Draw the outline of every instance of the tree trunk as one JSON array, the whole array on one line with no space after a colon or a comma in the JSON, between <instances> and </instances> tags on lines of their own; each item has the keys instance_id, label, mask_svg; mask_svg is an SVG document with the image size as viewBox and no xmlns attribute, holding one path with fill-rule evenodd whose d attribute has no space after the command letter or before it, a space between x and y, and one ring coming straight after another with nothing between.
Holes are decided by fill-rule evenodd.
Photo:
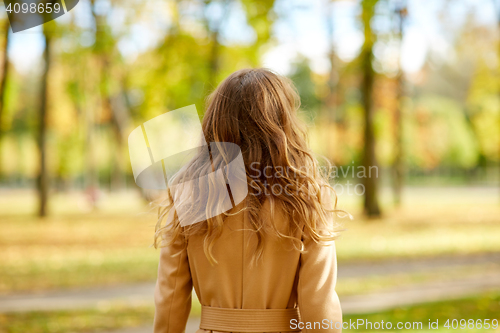
<instances>
[{"instance_id":1,"label":"tree trunk","mask_svg":"<svg viewBox=\"0 0 500 333\"><path fill-rule=\"evenodd\" d=\"M96 31L95 35L97 48L96 55L98 58L100 78L100 90L101 108L110 114L111 118L110 121L115 140L116 148L113 153L114 162L111 167L110 186L110 190L122 189L125 185L125 179L123 167L123 156L124 134L126 123L127 110L124 110L123 103L117 103L121 95L112 98L109 86L113 75L111 66L112 60L110 59L114 50L113 46L108 45L109 50L102 46L106 41L106 33L108 33L106 23L105 16L96 13L94 1L93 3L92 12L96 25Z\"/></svg>"},{"instance_id":2,"label":"tree trunk","mask_svg":"<svg viewBox=\"0 0 500 333\"><path fill-rule=\"evenodd\" d=\"M51 62L50 61L51 38L46 30L44 29L45 48L44 53L44 63L45 67L43 73L41 83L41 88L40 103L38 136L37 140L39 153L39 172L37 182L37 186L39 202L38 216L43 217L47 215L48 188L49 184L46 162L46 143L48 100L48 80Z\"/></svg>"},{"instance_id":3,"label":"tree trunk","mask_svg":"<svg viewBox=\"0 0 500 333\"><path fill-rule=\"evenodd\" d=\"M217 80L217 75L219 71L220 51L220 47L219 36L220 30L224 21L227 17L229 11L230 1L226 0L223 3L223 13L213 25L213 29L210 34L211 36L211 47L210 54L208 62L209 71L208 80L208 89L212 90L216 88ZM210 22L207 16L206 19L207 30L210 30ZM209 2L206 1L205 5L208 5Z\"/></svg>"},{"instance_id":4,"label":"tree trunk","mask_svg":"<svg viewBox=\"0 0 500 333\"><path fill-rule=\"evenodd\" d=\"M210 90L214 90L216 86L216 77L219 70L219 57L220 45L218 39L219 33L218 29L211 33L211 44L212 42L209 60L209 77L208 75L209 83L208 87Z\"/></svg>"},{"instance_id":5,"label":"tree trunk","mask_svg":"<svg viewBox=\"0 0 500 333\"><path fill-rule=\"evenodd\" d=\"M396 108L394 116L395 134L395 154L393 164L393 180L394 202L397 207L399 207L401 203L402 190L404 177L403 150L403 139L402 134L403 132L402 109L404 93L404 76L401 64L401 55L402 45L400 45L399 54L400 52L399 61L399 65L397 79L397 99ZM404 19L406 15L406 8L404 5L397 9L399 22L398 37L401 44L402 44Z\"/></svg>"},{"instance_id":6,"label":"tree trunk","mask_svg":"<svg viewBox=\"0 0 500 333\"><path fill-rule=\"evenodd\" d=\"M500 188L500 143L498 146L499 151L498 149L499 160L498 165L499 172L498 177L499 175L499 182L498 180L499 186L499 190ZM498 26L498 30L500 34L500 10L497 10ZM498 133L500 133L500 116L499 119L498 125L499 129ZM499 56L500 54L500 44L499 42L498 46ZM500 89L499 91L499 97L500 95ZM500 60L500 57L499 58Z\"/></svg>"},{"instance_id":7,"label":"tree trunk","mask_svg":"<svg viewBox=\"0 0 500 333\"><path fill-rule=\"evenodd\" d=\"M0 80L0 179L2 179L3 173L1 160L2 158L2 139L4 134L3 129L3 124L5 104L5 98L6 84L8 76L9 65L8 56L9 37L10 25L9 21L6 17L3 28L3 37L4 43L2 49L2 60L3 62L1 66L2 68L2 76Z\"/></svg>"},{"instance_id":8,"label":"tree trunk","mask_svg":"<svg viewBox=\"0 0 500 333\"><path fill-rule=\"evenodd\" d=\"M337 71L334 38L334 24L332 14L332 1L327 1L325 9L326 13L326 22L328 33L328 39L329 49L328 56L330 64L330 67L328 83L328 93L323 103L326 111L325 123L327 126L326 132L327 136L326 148L327 152L327 157L336 164L337 156L336 145L337 123L336 121L337 117L336 113L337 95L337 81L338 76ZM329 126L332 124L333 122L333 126Z\"/></svg>"},{"instance_id":9,"label":"tree trunk","mask_svg":"<svg viewBox=\"0 0 500 333\"><path fill-rule=\"evenodd\" d=\"M365 176L363 179L364 191L364 213L370 217L379 217L381 214L378 201L378 168L375 153L375 140L373 119L374 115L373 90L375 75L372 64L373 56L374 35L370 25L370 22L374 14L374 8L378 0L363 0L362 5L362 19L364 26L364 33L365 39L361 55L362 70L363 72L361 88L363 109L364 109L364 124L365 122L364 135L363 166L365 170ZM372 170L377 170L373 174Z\"/></svg>"}]
</instances>

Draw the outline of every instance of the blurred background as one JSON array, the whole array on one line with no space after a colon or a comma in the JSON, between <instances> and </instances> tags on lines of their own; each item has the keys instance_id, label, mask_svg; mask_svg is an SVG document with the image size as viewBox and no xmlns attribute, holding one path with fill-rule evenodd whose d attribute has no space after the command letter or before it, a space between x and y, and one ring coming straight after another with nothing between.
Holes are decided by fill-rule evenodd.
<instances>
[{"instance_id":1,"label":"blurred background","mask_svg":"<svg viewBox=\"0 0 500 333\"><path fill-rule=\"evenodd\" d=\"M194 104L202 118L207 95L231 72L246 67L267 67L294 80L302 100L300 115L309 127L309 141L313 151L330 159L338 169L333 181L338 194L338 206L352 213L354 221L341 221L346 230L337 242L339 262L338 291L345 310L345 320L361 318L372 320L424 322L424 332L429 319L438 320L442 330L446 320L500 319L500 0L364 0L360 1L302 0L153 0L81 0L73 10L47 24L13 34L3 4L0 26L0 332L150 332L154 312L152 297L159 252L151 247L157 210L148 204L152 196L135 185L128 155L127 137L136 126L167 111ZM200 311L196 299L187 332L194 332ZM372 178L359 173L372 167ZM480 331L500 331L492 327Z\"/></svg>"}]
</instances>

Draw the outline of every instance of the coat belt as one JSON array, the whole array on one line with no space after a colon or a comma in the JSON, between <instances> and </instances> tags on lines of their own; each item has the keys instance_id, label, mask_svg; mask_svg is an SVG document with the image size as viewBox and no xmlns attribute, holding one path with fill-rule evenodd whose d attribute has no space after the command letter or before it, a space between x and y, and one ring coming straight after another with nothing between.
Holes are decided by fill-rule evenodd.
<instances>
[{"instance_id":1,"label":"coat belt","mask_svg":"<svg viewBox=\"0 0 500 333\"><path fill-rule=\"evenodd\" d=\"M202 306L200 328L206 330L236 332L292 332L297 330L291 330L291 320L295 319L300 322L299 310L297 308L285 309L237 309Z\"/></svg>"}]
</instances>

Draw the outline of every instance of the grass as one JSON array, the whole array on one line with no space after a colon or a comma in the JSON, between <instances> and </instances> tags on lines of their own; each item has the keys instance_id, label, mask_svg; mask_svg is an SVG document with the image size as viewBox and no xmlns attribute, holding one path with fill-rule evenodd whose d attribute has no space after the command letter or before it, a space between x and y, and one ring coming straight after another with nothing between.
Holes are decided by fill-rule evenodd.
<instances>
[{"instance_id":1,"label":"grass","mask_svg":"<svg viewBox=\"0 0 500 333\"><path fill-rule=\"evenodd\" d=\"M62 194L53 196L50 217L43 219L33 217L36 202L32 192L20 191L0 191L0 294L23 291L35 291L64 288L115 285L139 282L154 281L157 273L158 251L150 247L154 230L155 216L134 192L111 195L103 198L98 211L90 212L84 198L78 194ZM490 190L452 190L433 189L412 191L407 195L408 205L398 210L390 209L386 201L384 219L366 221L361 218L343 223L347 230L337 242L338 262L376 260L430 256L445 254L464 254L500 251L500 208ZM388 279L370 278L371 280L351 280L339 285L341 293L349 293L382 288L388 285ZM359 198L341 197L340 202L351 212L355 213ZM408 282L438 278L438 275L416 275L401 277L397 280Z\"/></svg>"},{"instance_id":2,"label":"grass","mask_svg":"<svg viewBox=\"0 0 500 333\"><path fill-rule=\"evenodd\" d=\"M416 218L413 214L412 219L406 214L400 213L398 217L387 218L383 221L375 221L371 222L361 221L347 222L343 224L347 229L337 242L337 253L339 262L366 260L382 260L394 258L415 258L430 257L440 255L454 255L493 252L500 252L500 220L486 223L473 223L458 219L452 222L439 221L440 216Z\"/></svg>"},{"instance_id":3,"label":"grass","mask_svg":"<svg viewBox=\"0 0 500 333\"><path fill-rule=\"evenodd\" d=\"M72 311L37 312L0 314L0 333L56 333L79 332L87 332L91 331L96 332L115 329L135 327L152 323L154 315L154 308L150 306L132 307L134 308L117 305L107 308Z\"/></svg>"},{"instance_id":4,"label":"grass","mask_svg":"<svg viewBox=\"0 0 500 333\"><path fill-rule=\"evenodd\" d=\"M89 310L45 312L15 313L0 314L0 333L55 333L99 331L140 326L151 325L155 309L151 306L127 307L117 304L107 307ZM343 319L345 323L361 321L373 323L384 321L386 326L389 321L395 328L398 322L407 323L414 323L421 322L423 329L403 330L407 332L448 332L452 331L471 332L500 332L500 329L448 329L443 326L448 319L453 320L500 319L500 292L483 294L467 299L440 302L404 307L393 310L363 315L345 315ZM364 326L359 326L358 329L345 329L344 332L378 332L382 329L374 330L368 329ZM438 320L438 329L428 330L429 319L432 323ZM199 307L195 306L192 312L193 317L199 316ZM402 330L392 329L397 332Z\"/></svg>"},{"instance_id":5,"label":"grass","mask_svg":"<svg viewBox=\"0 0 500 333\"><path fill-rule=\"evenodd\" d=\"M457 329L443 327L449 319L450 326L453 319L457 319L459 323L461 319L469 320L473 319L474 321L488 319L497 319L500 323L500 292L485 294L468 299L438 302L421 305L411 306L373 314L344 316L344 322L355 322L359 319L373 323L382 321L391 323L394 328L398 322L407 323L422 323L422 329L418 329L400 330L396 329L390 330L396 332L400 331L411 332L448 332L452 331L465 332L500 332L499 326L495 329L474 328L473 325L464 329L459 326ZM356 329L349 329L343 331L352 332L378 332L382 330L378 329L370 329L370 326L361 325ZM429 329L429 321L433 323L437 321L437 329Z\"/></svg>"},{"instance_id":6,"label":"grass","mask_svg":"<svg viewBox=\"0 0 500 333\"><path fill-rule=\"evenodd\" d=\"M381 292L385 290L392 290L395 288L423 284L433 282L443 282L452 281L458 278L465 278L475 276L479 274L495 273L500 274L500 264L492 264L490 265L461 266L456 268L434 269L429 271L383 275L366 276L354 278L340 278L337 283L336 290L338 294L342 296L349 295L355 295L376 292Z\"/></svg>"},{"instance_id":7,"label":"grass","mask_svg":"<svg viewBox=\"0 0 500 333\"><path fill-rule=\"evenodd\" d=\"M154 249L149 247L152 241L151 236L154 230L150 221L146 223L141 216L93 214L85 216L59 216L40 221L35 219L20 217L10 217L2 219L0 226L2 230L0 237L0 293L27 290L41 290L82 286L103 285L112 285L145 281L153 281L156 277L158 254Z\"/></svg>"}]
</instances>

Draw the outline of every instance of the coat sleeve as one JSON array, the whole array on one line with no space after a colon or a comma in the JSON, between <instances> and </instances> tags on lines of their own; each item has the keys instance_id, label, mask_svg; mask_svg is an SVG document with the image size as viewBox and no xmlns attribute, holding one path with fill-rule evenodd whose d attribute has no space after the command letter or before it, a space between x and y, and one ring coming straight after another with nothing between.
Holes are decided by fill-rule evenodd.
<instances>
[{"instance_id":1,"label":"coat sleeve","mask_svg":"<svg viewBox=\"0 0 500 333\"><path fill-rule=\"evenodd\" d=\"M318 332L342 332L342 312L339 299L335 290L337 277L337 265L335 244L327 245L322 245L315 242L309 236L303 236L304 248L306 252L301 254L298 287L298 305L301 316L301 320L304 324L311 323L311 329L304 328L303 333ZM314 326L314 323L322 323L320 325Z\"/></svg>"},{"instance_id":2,"label":"coat sleeve","mask_svg":"<svg viewBox=\"0 0 500 333\"><path fill-rule=\"evenodd\" d=\"M183 237L171 245L161 248L160 255L157 280L154 295L155 306L154 327L154 333L178 333L185 332L186 325L191 308L192 283L187 254L187 245Z\"/></svg>"}]
</instances>

